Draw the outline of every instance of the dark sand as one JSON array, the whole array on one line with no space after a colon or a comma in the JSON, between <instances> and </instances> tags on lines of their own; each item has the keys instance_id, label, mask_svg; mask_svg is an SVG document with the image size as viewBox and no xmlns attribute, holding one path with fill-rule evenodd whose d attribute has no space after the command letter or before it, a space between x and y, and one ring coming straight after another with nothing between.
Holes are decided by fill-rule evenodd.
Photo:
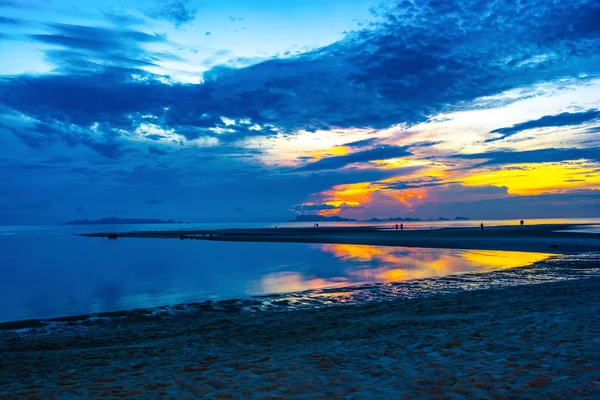
<instances>
[{"instance_id":1,"label":"dark sand","mask_svg":"<svg viewBox=\"0 0 600 400\"><path fill-rule=\"evenodd\" d=\"M565 232L571 225L527 225L525 226L502 226L486 227L484 233L478 228L457 228L426 230L411 230L399 231L370 227L275 228L263 229L192 230L186 231L158 231L115 233L96 233L84 235L94 237L106 237L111 234L120 237L145 238L169 238L205 240L262 242L334 243L414 247L517 251L536 252L547 252L565 254L600 251L600 235L592 233Z\"/></svg>"},{"instance_id":2,"label":"dark sand","mask_svg":"<svg viewBox=\"0 0 600 400\"><path fill-rule=\"evenodd\" d=\"M308 398L338 399L484 398L493 399L526 398L553 399L600 398L600 278L467 292L433 297L279 313L209 312L172 318L152 318L98 323L83 331L0 340L0 399L154 398L177 399L265 399Z\"/></svg>"}]
</instances>

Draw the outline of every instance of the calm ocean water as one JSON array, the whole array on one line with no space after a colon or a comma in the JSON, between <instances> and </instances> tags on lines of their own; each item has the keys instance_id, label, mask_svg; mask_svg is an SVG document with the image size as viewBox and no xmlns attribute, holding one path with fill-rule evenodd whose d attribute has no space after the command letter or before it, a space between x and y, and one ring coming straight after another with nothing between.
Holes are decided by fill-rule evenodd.
<instances>
[{"instance_id":1,"label":"calm ocean water","mask_svg":"<svg viewBox=\"0 0 600 400\"><path fill-rule=\"evenodd\" d=\"M166 229L181 229L181 225L74 226L0 227L0 321L53 317L175 304L207 300L215 300L375 283L401 281L471 272L485 272L525 265L547 258L548 254L491 251L478 251L325 244L204 242L157 239L126 239L112 240L74 236L79 232ZM189 224L185 228L212 228L231 227L231 224ZM438 227L444 224L476 225L480 221L436 222ZM289 224L246 224L239 226L252 227ZM413 228L432 229L422 225L408 223ZM595 221L576 221L581 224Z\"/></svg>"}]
</instances>

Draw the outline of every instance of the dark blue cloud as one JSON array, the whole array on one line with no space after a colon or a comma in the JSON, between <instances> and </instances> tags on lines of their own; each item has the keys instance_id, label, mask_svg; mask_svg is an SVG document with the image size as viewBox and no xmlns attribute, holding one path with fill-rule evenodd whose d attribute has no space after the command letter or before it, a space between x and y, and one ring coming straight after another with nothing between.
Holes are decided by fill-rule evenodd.
<instances>
[{"instance_id":1,"label":"dark blue cloud","mask_svg":"<svg viewBox=\"0 0 600 400\"><path fill-rule=\"evenodd\" d=\"M19 25L20 23L20 21L16 19L0 16L0 25Z\"/></svg>"},{"instance_id":2,"label":"dark blue cloud","mask_svg":"<svg viewBox=\"0 0 600 400\"><path fill-rule=\"evenodd\" d=\"M40 150L58 143L63 144L71 148L78 146L84 146L108 158L117 158L127 153L132 151L132 149L126 149L125 144L122 139L112 131L111 126L105 123L97 125L94 133L90 128L84 129L61 122L55 119L50 119L50 122L41 121L25 126L11 124L0 119L0 128L4 128L11 132L28 146L34 149Z\"/></svg>"},{"instance_id":3,"label":"dark blue cloud","mask_svg":"<svg viewBox=\"0 0 600 400\"><path fill-rule=\"evenodd\" d=\"M0 8L23 8L23 5L17 2L9 0L0 0Z\"/></svg>"},{"instance_id":4,"label":"dark blue cloud","mask_svg":"<svg viewBox=\"0 0 600 400\"><path fill-rule=\"evenodd\" d=\"M107 67L136 68L152 65L159 59L179 59L175 55L151 53L145 50L142 45L153 43L167 43L165 35L143 33L132 29L95 27L54 23L46 26L47 33L28 35L29 39L52 46L54 47L46 51L46 59L56 65L60 71L66 74L75 74L90 73L94 74L103 73Z\"/></svg>"},{"instance_id":5,"label":"dark blue cloud","mask_svg":"<svg viewBox=\"0 0 600 400\"><path fill-rule=\"evenodd\" d=\"M492 134L500 134L500 136L495 136L484 141L487 142L491 142L501 140L525 130L538 128L568 126L579 125L600 119L600 111L595 109L594 109L583 112L575 113L570 113L566 112L561 114L545 116L539 119L528 121L505 128L496 129L490 132Z\"/></svg>"},{"instance_id":6,"label":"dark blue cloud","mask_svg":"<svg viewBox=\"0 0 600 400\"><path fill-rule=\"evenodd\" d=\"M372 139L367 139L356 141L350 143L344 144L344 146L349 147L355 147L359 148L364 147L368 147L374 145L379 140L376 138L370 138Z\"/></svg>"},{"instance_id":7,"label":"dark blue cloud","mask_svg":"<svg viewBox=\"0 0 600 400\"><path fill-rule=\"evenodd\" d=\"M585 159L593 161L600 161L600 148L550 148L524 151L517 152L513 151L500 151L472 154L462 154L450 156L450 158L462 159L479 160L488 159L484 161L479 166L508 164L529 163L552 162L558 162Z\"/></svg>"},{"instance_id":8,"label":"dark blue cloud","mask_svg":"<svg viewBox=\"0 0 600 400\"><path fill-rule=\"evenodd\" d=\"M399 190L420 188L423 187L427 187L442 186L455 183L442 180L438 178L425 176L421 178L427 178L427 180L422 180L402 182L397 182L392 184L386 185L387 188Z\"/></svg>"},{"instance_id":9,"label":"dark blue cloud","mask_svg":"<svg viewBox=\"0 0 600 400\"><path fill-rule=\"evenodd\" d=\"M346 169L315 171L308 174L304 173L300 173L293 175L293 191L297 190L306 194L320 192L329 188L334 185L351 184L365 182L373 182L403 175L409 175L418 171L418 167L413 168L393 169L370 168L352 169ZM281 180L280 185L283 186L285 181L290 179L290 175L284 174L280 174L277 178Z\"/></svg>"},{"instance_id":10,"label":"dark blue cloud","mask_svg":"<svg viewBox=\"0 0 600 400\"><path fill-rule=\"evenodd\" d=\"M390 145L377 147L372 149L355 152L347 155L326 157L314 162L306 164L296 170L301 171L309 171L332 170L339 169L351 164L356 163L367 162L375 160L380 160L407 156L412 154L407 147L393 146Z\"/></svg>"},{"instance_id":11,"label":"dark blue cloud","mask_svg":"<svg viewBox=\"0 0 600 400\"><path fill-rule=\"evenodd\" d=\"M117 26L121 26L121 27L125 26L134 25L141 25L145 23L144 19L136 16L127 14L123 14L105 13L105 17L112 23Z\"/></svg>"},{"instance_id":12,"label":"dark blue cloud","mask_svg":"<svg viewBox=\"0 0 600 400\"><path fill-rule=\"evenodd\" d=\"M194 21L198 9L191 6L187 0L175 0L166 3L159 1L156 6L147 12L147 15L156 19L162 19L173 23L177 27L190 22Z\"/></svg>"},{"instance_id":13,"label":"dark blue cloud","mask_svg":"<svg viewBox=\"0 0 600 400\"><path fill-rule=\"evenodd\" d=\"M142 43L146 43L165 42L165 37L161 35L152 35L133 30L125 30L64 24L51 24L47 26L55 33L49 34L36 34L30 35L33 39L48 44L53 44L76 49L82 49L97 52L110 52L115 49L126 49L131 48L135 49L137 53L143 53L138 46Z\"/></svg>"},{"instance_id":14,"label":"dark blue cloud","mask_svg":"<svg viewBox=\"0 0 600 400\"><path fill-rule=\"evenodd\" d=\"M300 205L293 207L293 211L302 213L306 212L310 212L326 210L331 210L339 208L335 206L326 204L316 204L312 205Z\"/></svg>"},{"instance_id":15,"label":"dark blue cloud","mask_svg":"<svg viewBox=\"0 0 600 400\"><path fill-rule=\"evenodd\" d=\"M96 76L92 79L87 75L20 76L0 80L0 98L4 105L39 119L50 121L56 120L85 126L89 126L95 122L104 122L113 126L126 127L131 126L130 114L143 113L162 113L165 107L177 102L177 97L190 98L194 89L189 86L180 85L173 87L152 81L136 81L128 76L132 71L117 69L110 69L101 75ZM124 89L118 91L114 88ZM180 119L185 123L185 118Z\"/></svg>"},{"instance_id":16,"label":"dark blue cloud","mask_svg":"<svg viewBox=\"0 0 600 400\"><path fill-rule=\"evenodd\" d=\"M154 200L149 200L145 202L145 204L152 205L159 205L165 202L161 201L163 200L159 200L153 199Z\"/></svg>"},{"instance_id":17,"label":"dark blue cloud","mask_svg":"<svg viewBox=\"0 0 600 400\"><path fill-rule=\"evenodd\" d=\"M596 127L594 127L587 129L587 132L592 133L600 133L600 126Z\"/></svg>"},{"instance_id":18,"label":"dark blue cloud","mask_svg":"<svg viewBox=\"0 0 600 400\"><path fill-rule=\"evenodd\" d=\"M416 123L449 106L516 87L568 75L593 74L597 69L595 58L600 51L600 26L595 22L600 14L600 4L592 1L554 3L538 0L523 3L472 1L443 3L433 0L416 3L403 3L378 12L386 17L373 28L351 33L338 43L287 59L275 59L241 69L216 68L206 74L204 83L196 85L168 85L139 70L144 64L153 64L158 56L143 51L142 44L165 40L162 36L127 30L51 25L56 32L34 36L36 40L59 45L63 50L47 53L49 58L67 72L63 77L50 76L3 81L0 100L12 91L8 104L25 113L43 108L74 122L85 120L127 120L133 109L142 115L166 108L162 128L183 129L191 133L199 129L222 127L221 116L237 120L251 120L253 124L275 127L261 132L241 126L230 127L237 137L305 129L312 131L334 127L386 127L399 122ZM148 79L143 85L127 77L138 73ZM121 68L121 77L115 79L115 68L107 70L106 65ZM536 62L530 60L538 55L548 55L548 60ZM53 107L49 99L59 99Z\"/></svg>"}]
</instances>

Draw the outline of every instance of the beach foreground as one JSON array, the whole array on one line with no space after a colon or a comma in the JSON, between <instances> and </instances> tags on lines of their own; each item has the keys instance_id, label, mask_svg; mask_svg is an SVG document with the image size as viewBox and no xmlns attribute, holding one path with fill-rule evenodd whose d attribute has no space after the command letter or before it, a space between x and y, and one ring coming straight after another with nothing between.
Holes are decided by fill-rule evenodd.
<instances>
[{"instance_id":1,"label":"beach foreground","mask_svg":"<svg viewBox=\"0 0 600 400\"><path fill-rule=\"evenodd\" d=\"M579 280L466 292L424 298L285 312L209 312L172 318L134 319L94 325L85 331L0 340L3 373L0 379L0 398L224 398L432 398L598 398L600 392L600 277Z\"/></svg>"}]
</instances>

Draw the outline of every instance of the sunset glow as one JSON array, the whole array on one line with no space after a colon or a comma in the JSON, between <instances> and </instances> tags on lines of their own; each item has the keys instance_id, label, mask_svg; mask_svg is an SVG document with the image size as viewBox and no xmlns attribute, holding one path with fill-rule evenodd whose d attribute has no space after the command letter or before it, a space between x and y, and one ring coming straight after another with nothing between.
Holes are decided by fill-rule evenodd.
<instances>
[{"instance_id":1,"label":"sunset glow","mask_svg":"<svg viewBox=\"0 0 600 400\"><path fill-rule=\"evenodd\" d=\"M276 222L292 220L298 215L333 216L362 220L374 218L547 218L600 216L600 100L599 37L597 3L585 0L570 2L446 2L351 0L265 2L176 0L167 2L133 0L90 2L31 0L26 8L13 1L0 2L0 50L3 62L0 66L0 176L2 182L0 224L56 223L76 218L129 217L175 218L201 222Z\"/></svg>"}]
</instances>

